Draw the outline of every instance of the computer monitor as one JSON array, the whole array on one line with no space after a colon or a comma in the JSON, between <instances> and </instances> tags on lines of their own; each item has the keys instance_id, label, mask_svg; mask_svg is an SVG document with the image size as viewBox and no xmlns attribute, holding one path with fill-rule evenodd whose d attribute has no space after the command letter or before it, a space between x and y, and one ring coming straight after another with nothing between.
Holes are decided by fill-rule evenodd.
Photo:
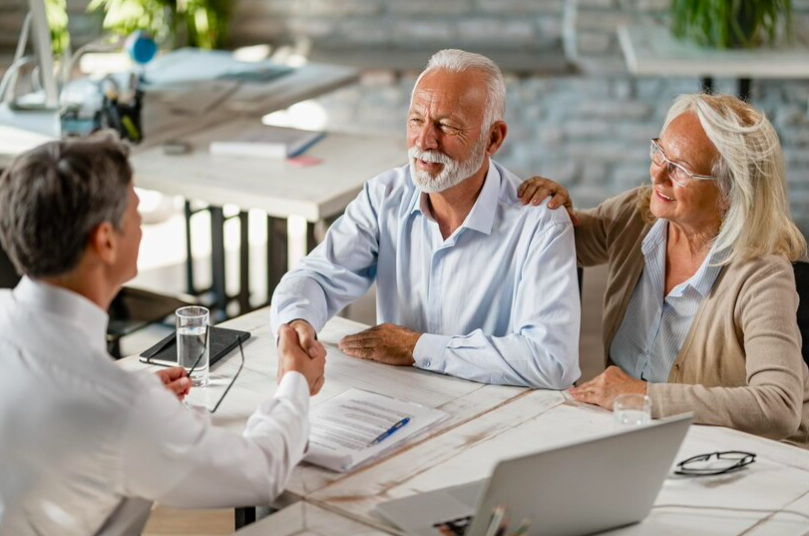
<instances>
[{"instance_id":1,"label":"computer monitor","mask_svg":"<svg viewBox=\"0 0 809 536\"><path fill-rule=\"evenodd\" d=\"M45 108L50 109L58 108L59 102L58 88L55 80L51 38L49 26L46 14L45 0L28 0L31 19L31 35L39 69L39 76L45 99L43 104Z\"/></svg>"},{"instance_id":2,"label":"computer monitor","mask_svg":"<svg viewBox=\"0 0 809 536\"><path fill-rule=\"evenodd\" d=\"M59 91L56 81L51 43L50 31L46 14L45 0L28 0L29 12L21 29L20 38L13 64L9 68L0 83L0 124L57 138L61 135L59 115ZM32 94L17 96L15 92L17 79L22 68L35 64L37 68L30 74L35 77L31 84L37 91ZM29 38L33 43L34 54L25 56Z\"/></svg>"}]
</instances>

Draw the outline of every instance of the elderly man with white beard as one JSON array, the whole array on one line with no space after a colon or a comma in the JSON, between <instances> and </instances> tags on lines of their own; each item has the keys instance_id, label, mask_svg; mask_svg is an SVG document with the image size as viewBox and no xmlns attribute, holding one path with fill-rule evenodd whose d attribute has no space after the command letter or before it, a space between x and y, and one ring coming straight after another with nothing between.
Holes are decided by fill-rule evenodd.
<instances>
[{"instance_id":1,"label":"elderly man with white beard","mask_svg":"<svg viewBox=\"0 0 809 536\"><path fill-rule=\"evenodd\" d=\"M347 355L393 365L410 366L485 383L556 389L568 389L579 376L578 355L580 313L573 228L567 212L521 206L517 192L522 180L491 159L504 142L508 130L504 119L506 88L500 69L485 56L457 50L436 52L414 85L407 121L409 164L386 172L368 181L359 195L331 227L322 243L281 281L273 296L271 314L273 330L287 323L297 332L300 346L314 357L325 351L315 335L333 315L377 284L377 315L380 325L342 339L338 347Z\"/></svg>"}]
</instances>

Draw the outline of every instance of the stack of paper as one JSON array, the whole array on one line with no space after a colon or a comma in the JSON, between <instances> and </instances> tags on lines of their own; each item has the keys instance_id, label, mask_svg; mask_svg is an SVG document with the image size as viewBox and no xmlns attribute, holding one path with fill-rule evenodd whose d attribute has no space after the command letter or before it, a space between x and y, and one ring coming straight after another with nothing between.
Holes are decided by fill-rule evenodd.
<instances>
[{"instance_id":1,"label":"stack of paper","mask_svg":"<svg viewBox=\"0 0 809 536\"><path fill-rule=\"evenodd\" d=\"M353 388L313 408L310 415L311 427L308 453L304 459L308 462L339 472L344 472L364 463L397 446L447 417L445 412L409 402L399 400L383 395ZM377 443L373 441L404 419L408 419L407 424Z\"/></svg>"},{"instance_id":2,"label":"stack of paper","mask_svg":"<svg viewBox=\"0 0 809 536\"><path fill-rule=\"evenodd\" d=\"M300 130L288 128L262 126L256 129L247 131L233 139L217 141L210 143L210 154L217 155L282 159L299 155L326 135L325 133Z\"/></svg>"}]
</instances>

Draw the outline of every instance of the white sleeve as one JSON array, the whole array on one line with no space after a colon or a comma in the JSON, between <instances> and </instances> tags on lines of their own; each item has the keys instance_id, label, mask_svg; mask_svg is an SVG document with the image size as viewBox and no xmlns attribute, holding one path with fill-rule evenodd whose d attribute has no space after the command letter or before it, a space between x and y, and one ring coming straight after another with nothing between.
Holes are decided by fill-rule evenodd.
<instances>
[{"instance_id":1,"label":"white sleeve","mask_svg":"<svg viewBox=\"0 0 809 536\"><path fill-rule=\"evenodd\" d=\"M264 402L250 417L242 436L214 426L209 417L186 408L157 381L150 381L132 409L122 440L122 477L124 494L153 500L169 506L204 508L267 505L283 491L293 469L303 457L309 430L308 418L309 390L305 378L298 372L287 372L279 385L274 397Z\"/></svg>"}]
</instances>

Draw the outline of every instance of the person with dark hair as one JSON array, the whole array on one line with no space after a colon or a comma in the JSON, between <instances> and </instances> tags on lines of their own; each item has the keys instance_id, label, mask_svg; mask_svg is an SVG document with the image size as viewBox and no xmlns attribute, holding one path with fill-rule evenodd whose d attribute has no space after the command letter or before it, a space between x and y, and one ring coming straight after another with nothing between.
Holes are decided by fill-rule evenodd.
<instances>
[{"instance_id":1,"label":"person with dark hair","mask_svg":"<svg viewBox=\"0 0 809 536\"><path fill-rule=\"evenodd\" d=\"M141 223L126 147L112 138L98 141L51 142L17 157L0 178L0 242L23 279L15 289L0 292L0 535L75 535L140 533L154 501L177 507L230 507L248 504L267 504L283 490L294 466L302 459L308 435L308 397L318 392L323 383L325 352L308 355L301 349L291 328L283 325L279 332L279 384L274 396L261 405L250 418L242 436L216 428L180 403L192 383L179 366L152 374L127 372L115 364L106 352L107 307L124 283L136 275Z\"/></svg>"}]
</instances>

